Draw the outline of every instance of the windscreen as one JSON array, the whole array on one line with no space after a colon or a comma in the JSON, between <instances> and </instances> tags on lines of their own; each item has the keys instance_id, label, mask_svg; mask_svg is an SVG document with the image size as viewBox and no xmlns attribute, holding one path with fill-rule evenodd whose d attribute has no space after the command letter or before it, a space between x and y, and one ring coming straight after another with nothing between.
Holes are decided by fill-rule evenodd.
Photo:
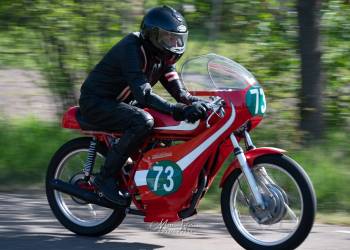
<instances>
[{"instance_id":1,"label":"windscreen","mask_svg":"<svg viewBox=\"0 0 350 250\"><path fill-rule=\"evenodd\" d=\"M193 91L219 90L222 89L238 89L236 90L245 89L248 85L253 85L258 83L252 74L240 64L225 57L214 54L205 55L190 59L183 64L181 71L181 78L188 90Z\"/></svg>"}]
</instances>

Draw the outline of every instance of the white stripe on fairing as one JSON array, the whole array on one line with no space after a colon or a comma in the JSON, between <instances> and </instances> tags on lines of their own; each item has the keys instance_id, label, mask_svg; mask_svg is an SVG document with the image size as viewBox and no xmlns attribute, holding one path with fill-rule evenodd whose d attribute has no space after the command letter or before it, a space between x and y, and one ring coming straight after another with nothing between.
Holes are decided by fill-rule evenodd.
<instances>
[{"instance_id":1,"label":"white stripe on fairing","mask_svg":"<svg viewBox=\"0 0 350 250\"><path fill-rule=\"evenodd\" d=\"M148 172L148 170L142 170L140 171L136 171L135 175L134 180L136 184L136 186L140 186L147 185L146 179Z\"/></svg>"},{"instance_id":2,"label":"white stripe on fairing","mask_svg":"<svg viewBox=\"0 0 350 250\"><path fill-rule=\"evenodd\" d=\"M189 131L193 130L197 128L200 122L198 121L194 123L190 123L183 121L181 121L179 125L175 126L160 127L156 127L153 129L164 130L170 130L185 131Z\"/></svg>"},{"instance_id":3,"label":"white stripe on fairing","mask_svg":"<svg viewBox=\"0 0 350 250\"><path fill-rule=\"evenodd\" d=\"M217 139L232 125L235 119L235 114L236 116L235 110L233 105L231 104L232 109L232 113L231 116L227 122L217 131L194 150L190 153L177 162L177 163L183 171L203 152ZM136 171L134 179L136 184L136 186L140 186L147 185L146 179L148 171L149 170L143 170L139 171Z\"/></svg>"},{"instance_id":4,"label":"white stripe on fairing","mask_svg":"<svg viewBox=\"0 0 350 250\"><path fill-rule=\"evenodd\" d=\"M231 104L232 111L231 116L227 122L217 131L211 136L190 153L177 162L177 163L183 171L199 156L217 139L232 125L235 119L235 110L233 105Z\"/></svg>"}]
</instances>

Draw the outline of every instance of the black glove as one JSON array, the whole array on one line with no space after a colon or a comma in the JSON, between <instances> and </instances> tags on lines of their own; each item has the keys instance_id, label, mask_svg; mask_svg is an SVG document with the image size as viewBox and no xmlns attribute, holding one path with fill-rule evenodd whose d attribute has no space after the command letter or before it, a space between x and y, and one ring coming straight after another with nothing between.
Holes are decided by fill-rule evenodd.
<instances>
[{"instance_id":1,"label":"black glove","mask_svg":"<svg viewBox=\"0 0 350 250\"><path fill-rule=\"evenodd\" d=\"M196 122L197 120L206 118L207 114L207 110L205 106L199 102L197 102L190 105L186 105L179 103L175 105L173 111L173 115L174 119L178 121L187 120L192 123Z\"/></svg>"},{"instance_id":2,"label":"black glove","mask_svg":"<svg viewBox=\"0 0 350 250\"><path fill-rule=\"evenodd\" d=\"M192 103L192 105L199 105L203 108L205 109L205 113L207 116L207 112L211 109L208 101L200 99L200 100L197 101Z\"/></svg>"}]
</instances>

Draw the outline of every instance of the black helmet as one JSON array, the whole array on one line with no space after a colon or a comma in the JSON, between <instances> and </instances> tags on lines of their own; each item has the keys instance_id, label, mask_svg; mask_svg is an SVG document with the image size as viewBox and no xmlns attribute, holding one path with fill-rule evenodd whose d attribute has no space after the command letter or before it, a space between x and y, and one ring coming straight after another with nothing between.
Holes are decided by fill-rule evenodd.
<instances>
[{"instance_id":1,"label":"black helmet","mask_svg":"<svg viewBox=\"0 0 350 250\"><path fill-rule=\"evenodd\" d=\"M187 41L188 34L186 21L182 15L174 9L167 6L157 7L152 9L145 15L141 24L141 37L148 43L153 47L152 49L155 54L163 61L168 64L173 64L181 57L185 50Z\"/></svg>"}]
</instances>

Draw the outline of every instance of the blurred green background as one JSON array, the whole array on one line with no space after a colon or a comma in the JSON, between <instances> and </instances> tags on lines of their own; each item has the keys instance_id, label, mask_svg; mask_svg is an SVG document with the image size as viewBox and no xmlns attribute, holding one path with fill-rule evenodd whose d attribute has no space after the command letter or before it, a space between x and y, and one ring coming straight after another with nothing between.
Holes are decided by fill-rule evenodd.
<instances>
[{"instance_id":1,"label":"blurred green background","mask_svg":"<svg viewBox=\"0 0 350 250\"><path fill-rule=\"evenodd\" d=\"M167 4L179 10L186 18L189 29L189 39L187 51L178 64L178 71L187 58L212 52L223 55L241 63L253 73L265 89L268 107L264 122L251 134L257 146L273 146L283 148L304 167L311 178L316 189L319 211L350 213L350 207L350 139L350 0L311 1L305 0L294 1L282 0L205 0L169 1L65 0L1 0L0 5L0 189L25 189L31 186L42 186L47 165L54 152L68 139L79 135L60 128L61 115L68 106L77 104L80 86L89 71L114 44L129 32L138 31L143 16L150 7ZM203 208L217 207L220 191L219 186L215 183L204 203ZM301 53L308 55L318 54L319 71L311 66L318 64L302 64ZM317 81L309 82L301 75L302 69ZM316 105L308 106L305 86ZM306 40L301 34L302 27L306 28ZM157 87L156 91L164 95L163 90ZM308 15L307 9L312 11L313 15ZM310 6L313 1L316 5Z\"/></svg>"}]
</instances>

